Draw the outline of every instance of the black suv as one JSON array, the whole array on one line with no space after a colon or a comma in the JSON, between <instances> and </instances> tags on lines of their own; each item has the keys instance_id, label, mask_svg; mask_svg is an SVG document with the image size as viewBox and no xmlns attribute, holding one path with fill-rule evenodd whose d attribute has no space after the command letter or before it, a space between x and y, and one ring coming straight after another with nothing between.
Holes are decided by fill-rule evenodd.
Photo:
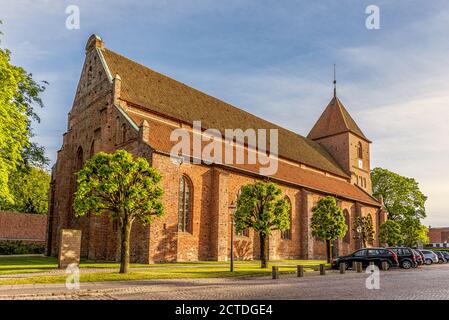
<instances>
[{"instance_id":1,"label":"black suv","mask_svg":"<svg viewBox=\"0 0 449 320\"><path fill-rule=\"evenodd\" d=\"M447 263L448 261L445 256L442 252L443 251L433 251L437 254L438 258L439 261L437 261L441 264L442 263Z\"/></svg>"},{"instance_id":2,"label":"black suv","mask_svg":"<svg viewBox=\"0 0 449 320\"><path fill-rule=\"evenodd\" d=\"M388 267L395 267L399 266L398 258L396 253L389 249L383 248L363 248L365 249L360 249L349 255L345 256L340 256L335 259L332 264L332 268L339 268L340 263L345 263L346 270L347 269L352 267L353 262L361 262L363 267L366 267L372 262L381 269L381 265L385 260L388 264Z\"/></svg>"},{"instance_id":3,"label":"black suv","mask_svg":"<svg viewBox=\"0 0 449 320\"><path fill-rule=\"evenodd\" d=\"M437 251L441 253L446 260L448 263L449 261L449 252L445 251Z\"/></svg>"},{"instance_id":4,"label":"black suv","mask_svg":"<svg viewBox=\"0 0 449 320\"><path fill-rule=\"evenodd\" d=\"M415 254L411 248L405 247L389 247L390 250L397 254L399 262L399 266L402 268L406 269L415 268L419 265L416 259Z\"/></svg>"}]
</instances>

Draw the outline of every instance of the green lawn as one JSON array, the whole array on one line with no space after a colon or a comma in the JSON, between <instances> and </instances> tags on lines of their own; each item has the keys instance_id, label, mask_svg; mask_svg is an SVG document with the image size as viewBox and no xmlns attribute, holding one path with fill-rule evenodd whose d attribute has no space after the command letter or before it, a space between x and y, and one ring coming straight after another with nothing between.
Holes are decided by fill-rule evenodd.
<instances>
[{"instance_id":1,"label":"green lawn","mask_svg":"<svg viewBox=\"0 0 449 320\"><path fill-rule=\"evenodd\" d=\"M235 273L229 272L229 262L204 261L200 262L169 263L145 265L147 264L131 264L131 268L137 268L132 270L126 275L115 272L106 271L101 272L101 269L110 268L119 268L119 263L90 262L82 261L80 267L81 268L80 277L81 282L124 280L177 279L184 278L214 278L267 275L271 273L271 265L275 265L280 266L280 273L292 273L296 271L296 265L300 264L306 266L306 271L309 271L325 261L315 260L281 260L270 262L269 268L265 269L259 269L260 261L235 261ZM0 257L0 275L16 274L42 272L53 270L57 268L57 259L50 257ZM13 284L44 283L65 283L66 275L31 276L31 274L24 278L8 278L0 279L0 285ZM98 268L100 272L87 273L83 273L82 268Z\"/></svg>"}]
</instances>

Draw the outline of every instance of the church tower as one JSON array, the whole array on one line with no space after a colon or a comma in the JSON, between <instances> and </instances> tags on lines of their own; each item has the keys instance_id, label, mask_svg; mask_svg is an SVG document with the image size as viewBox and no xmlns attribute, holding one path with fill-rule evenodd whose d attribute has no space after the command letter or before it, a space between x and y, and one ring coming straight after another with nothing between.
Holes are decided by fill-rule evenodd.
<instances>
[{"instance_id":1,"label":"church tower","mask_svg":"<svg viewBox=\"0 0 449 320\"><path fill-rule=\"evenodd\" d=\"M370 194L372 194L372 186L370 176L370 140L368 140L336 95L336 90L334 87L334 96L308 135L308 138L315 141L324 147L335 159L340 165L351 177L351 182L357 185Z\"/></svg>"}]
</instances>

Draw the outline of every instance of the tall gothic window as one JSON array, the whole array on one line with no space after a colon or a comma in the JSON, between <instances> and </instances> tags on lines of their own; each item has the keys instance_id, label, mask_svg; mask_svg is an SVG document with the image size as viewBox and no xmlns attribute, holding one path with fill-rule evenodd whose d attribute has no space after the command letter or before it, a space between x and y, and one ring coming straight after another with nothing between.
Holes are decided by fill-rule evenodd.
<instances>
[{"instance_id":1,"label":"tall gothic window","mask_svg":"<svg viewBox=\"0 0 449 320\"><path fill-rule=\"evenodd\" d=\"M121 142L123 143L126 142L127 134L127 128L125 123L122 124L122 128L121 132L122 136Z\"/></svg>"},{"instance_id":2,"label":"tall gothic window","mask_svg":"<svg viewBox=\"0 0 449 320\"><path fill-rule=\"evenodd\" d=\"M95 138L92 142L90 150L89 157L92 158L95 154Z\"/></svg>"},{"instance_id":3,"label":"tall gothic window","mask_svg":"<svg viewBox=\"0 0 449 320\"><path fill-rule=\"evenodd\" d=\"M179 181L179 189L178 212L178 231L187 232L192 232L192 186L191 182L189 178L183 175Z\"/></svg>"},{"instance_id":4,"label":"tall gothic window","mask_svg":"<svg viewBox=\"0 0 449 320\"><path fill-rule=\"evenodd\" d=\"M351 239L351 235L350 231L351 227L350 220L350 215L348 210L346 209L342 212L344 212L345 220L346 226L347 224L348 229L344 237L344 242L349 244Z\"/></svg>"},{"instance_id":5,"label":"tall gothic window","mask_svg":"<svg viewBox=\"0 0 449 320\"><path fill-rule=\"evenodd\" d=\"M292 207L290 199L286 196L285 198L289 204L290 208L289 215L290 228L286 230L282 231L281 232L281 238L284 240L291 240L292 236Z\"/></svg>"},{"instance_id":6,"label":"tall gothic window","mask_svg":"<svg viewBox=\"0 0 449 320\"><path fill-rule=\"evenodd\" d=\"M363 159L363 150L361 142L359 142L357 146L357 151L358 157L359 159Z\"/></svg>"},{"instance_id":7,"label":"tall gothic window","mask_svg":"<svg viewBox=\"0 0 449 320\"><path fill-rule=\"evenodd\" d=\"M82 168L84 159L83 158L83 150L81 146L77 149L77 155L75 167L75 172L77 172Z\"/></svg>"}]
</instances>

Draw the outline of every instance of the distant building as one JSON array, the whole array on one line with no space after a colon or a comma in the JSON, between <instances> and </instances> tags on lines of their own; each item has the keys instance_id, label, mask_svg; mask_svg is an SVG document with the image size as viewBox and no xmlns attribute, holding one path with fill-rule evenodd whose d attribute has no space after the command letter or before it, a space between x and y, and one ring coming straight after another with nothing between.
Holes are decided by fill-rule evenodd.
<instances>
[{"instance_id":1,"label":"distant building","mask_svg":"<svg viewBox=\"0 0 449 320\"><path fill-rule=\"evenodd\" d=\"M429 228L429 232L428 234L430 242L430 246L433 247L438 248L449 247L448 243L449 239L449 227L442 227L438 228Z\"/></svg>"}]
</instances>

